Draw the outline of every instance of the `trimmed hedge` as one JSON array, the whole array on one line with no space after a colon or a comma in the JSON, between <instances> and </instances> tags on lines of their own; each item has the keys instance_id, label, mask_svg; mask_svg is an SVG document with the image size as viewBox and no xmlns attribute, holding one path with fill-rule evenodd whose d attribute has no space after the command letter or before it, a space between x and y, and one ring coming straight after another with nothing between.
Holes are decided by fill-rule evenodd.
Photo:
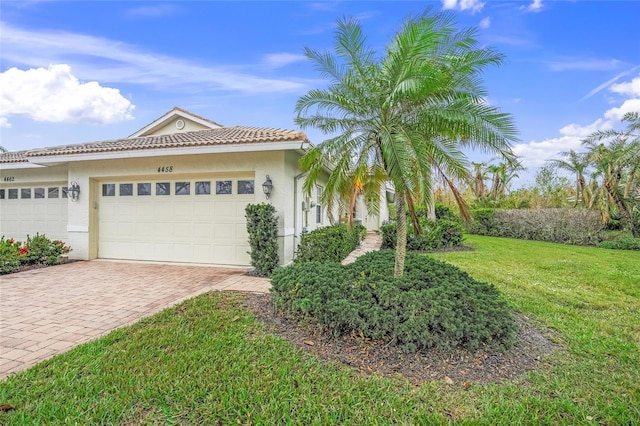
<instances>
[{"instance_id":1,"label":"trimmed hedge","mask_svg":"<svg viewBox=\"0 0 640 426\"><path fill-rule=\"evenodd\" d=\"M313 261L326 262L340 262L359 245L366 234L366 227L358 223L351 228L344 224L337 225L329 226L316 229L309 233L303 234L299 245L298 245L295 263L301 263Z\"/></svg>"},{"instance_id":2,"label":"trimmed hedge","mask_svg":"<svg viewBox=\"0 0 640 426\"><path fill-rule=\"evenodd\" d=\"M420 217L419 220L422 227L422 234L417 235L410 220L408 220L407 227L407 250L412 251L426 251L435 250L448 247L457 247L462 245L463 237L463 226L457 221L443 219L439 219L432 221L424 217ZM382 236L382 248L388 248L392 249L396 247L397 237L397 225L395 221L387 221L379 228Z\"/></svg>"},{"instance_id":3,"label":"trimmed hedge","mask_svg":"<svg viewBox=\"0 0 640 426\"><path fill-rule=\"evenodd\" d=\"M601 248L623 250L635 250L640 251L640 238L627 237L618 240L604 241L600 242L597 247Z\"/></svg>"},{"instance_id":4,"label":"trimmed hedge","mask_svg":"<svg viewBox=\"0 0 640 426\"><path fill-rule=\"evenodd\" d=\"M580 245L595 245L603 238L604 226L598 213L590 210L572 208L562 209L527 209L512 210L490 209L483 208L472 210L472 224L468 227L467 232L474 234L551 242L558 243Z\"/></svg>"},{"instance_id":5,"label":"trimmed hedge","mask_svg":"<svg viewBox=\"0 0 640 426\"><path fill-rule=\"evenodd\" d=\"M495 287L475 280L458 268L423 255L407 253L404 276L397 278L393 276L395 253L389 249L365 254L349 265L344 266L337 263L308 262L276 269L272 276L272 291L276 308L286 315L320 324L336 336L354 333L368 338L387 340L408 352L437 348L461 347L471 350L488 347L505 350L513 346L517 327L511 310Z\"/></svg>"},{"instance_id":6,"label":"trimmed hedge","mask_svg":"<svg viewBox=\"0 0 640 426\"><path fill-rule=\"evenodd\" d=\"M259 276L269 276L278 265L279 261L278 250L278 220L274 206L266 203L260 203L258 204L248 204L245 209L245 213L247 230L249 237L251 264L254 268L254 273Z\"/></svg>"}]
</instances>

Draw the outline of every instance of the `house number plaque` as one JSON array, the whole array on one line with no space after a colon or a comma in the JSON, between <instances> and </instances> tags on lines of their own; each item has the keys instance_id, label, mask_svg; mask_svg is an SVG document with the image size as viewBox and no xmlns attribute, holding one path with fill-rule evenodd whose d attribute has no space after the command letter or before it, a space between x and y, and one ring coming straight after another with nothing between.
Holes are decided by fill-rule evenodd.
<instances>
[{"instance_id":1,"label":"house number plaque","mask_svg":"<svg viewBox=\"0 0 640 426\"><path fill-rule=\"evenodd\" d=\"M7 176L3 178L4 182L13 182L15 179L15 177L13 176Z\"/></svg>"},{"instance_id":2,"label":"house number plaque","mask_svg":"<svg viewBox=\"0 0 640 426\"><path fill-rule=\"evenodd\" d=\"M160 166L157 168L157 172L160 173L172 173L173 171L174 166Z\"/></svg>"}]
</instances>

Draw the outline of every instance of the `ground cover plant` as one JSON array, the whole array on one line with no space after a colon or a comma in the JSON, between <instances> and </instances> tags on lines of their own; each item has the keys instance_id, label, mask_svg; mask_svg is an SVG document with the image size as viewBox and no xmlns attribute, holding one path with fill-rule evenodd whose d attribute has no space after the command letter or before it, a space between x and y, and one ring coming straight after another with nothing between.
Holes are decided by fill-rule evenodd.
<instances>
[{"instance_id":1,"label":"ground cover plant","mask_svg":"<svg viewBox=\"0 0 640 426\"><path fill-rule=\"evenodd\" d=\"M513 347L516 325L510 309L493 286L475 280L462 271L451 265L412 253L407 254L404 276L394 277L393 272L395 253L390 250L366 253L349 266L332 263L309 262L277 269L272 276L272 290L275 306L285 314L317 323L336 336L354 334L396 345L408 352L434 348L449 348L462 347L473 350L482 346L506 349Z\"/></svg>"},{"instance_id":2,"label":"ground cover plant","mask_svg":"<svg viewBox=\"0 0 640 426\"><path fill-rule=\"evenodd\" d=\"M373 424L566 424L635 425L640 417L640 267L639 253L472 235L466 242L476 250L428 255L455 264L475 278L495 284L511 306L535 324L560 347L540 360L536 369L518 377L493 383L473 380L468 384L453 374L449 385L442 374L429 380L407 380L400 376L384 377L366 368L356 370L307 354L278 336L279 330L262 325L245 306L247 296L224 293L205 294L19 373L0 382L0 404L9 403L16 409L0 414L0 424L16 425L35 424ZM366 359L353 338L352 350ZM303 345L311 354L321 345ZM441 358L441 364L454 367L451 359ZM397 358L396 363L412 361L414 357Z\"/></svg>"}]
</instances>

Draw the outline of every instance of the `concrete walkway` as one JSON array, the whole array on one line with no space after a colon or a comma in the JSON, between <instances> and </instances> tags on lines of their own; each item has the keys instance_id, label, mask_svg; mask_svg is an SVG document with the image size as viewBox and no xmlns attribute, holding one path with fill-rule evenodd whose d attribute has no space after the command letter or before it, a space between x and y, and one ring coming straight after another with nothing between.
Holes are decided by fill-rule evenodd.
<instances>
[{"instance_id":1,"label":"concrete walkway","mask_svg":"<svg viewBox=\"0 0 640 426\"><path fill-rule=\"evenodd\" d=\"M360 246L350 253L341 263L345 265L353 262L360 256L368 252L380 250L382 243L382 239L379 233L371 232L366 235L365 239L361 242Z\"/></svg>"},{"instance_id":2,"label":"concrete walkway","mask_svg":"<svg viewBox=\"0 0 640 426\"><path fill-rule=\"evenodd\" d=\"M233 291L267 293L271 286L269 279L245 275L246 269L125 262L96 260L68 264L0 276L0 380L11 374L20 371L83 343L93 340L117 328L128 325L187 299L209 291ZM381 239L377 233L369 233L358 248L351 253L342 263L350 263L364 253L380 249Z\"/></svg>"}]
</instances>

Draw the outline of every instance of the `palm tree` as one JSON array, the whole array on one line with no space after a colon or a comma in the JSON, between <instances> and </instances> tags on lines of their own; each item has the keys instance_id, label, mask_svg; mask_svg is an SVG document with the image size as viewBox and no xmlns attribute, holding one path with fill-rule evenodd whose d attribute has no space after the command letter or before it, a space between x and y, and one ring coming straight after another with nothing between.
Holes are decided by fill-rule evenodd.
<instances>
[{"instance_id":1,"label":"palm tree","mask_svg":"<svg viewBox=\"0 0 640 426\"><path fill-rule=\"evenodd\" d=\"M487 178L487 164L483 162L479 163L472 162L473 172L471 178L471 189L475 197L479 199L484 197L487 192L485 181Z\"/></svg>"},{"instance_id":2,"label":"palm tree","mask_svg":"<svg viewBox=\"0 0 640 426\"><path fill-rule=\"evenodd\" d=\"M508 163L500 163L493 165L489 165L485 168L487 172L493 173L492 184L489 194L492 200L497 201L505 197L506 194L510 187L510 183L514 178L519 177L518 172L524 169L519 162L514 160Z\"/></svg>"},{"instance_id":3,"label":"palm tree","mask_svg":"<svg viewBox=\"0 0 640 426\"><path fill-rule=\"evenodd\" d=\"M609 210L608 215L615 210L625 221L628 228L634 237L640 237L640 221L634 218L639 217L640 205L640 113L632 112L624 115L622 121L630 122L625 131L608 130L595 132L582 142L589 149L588 156L595 168L595 177L601 179L605 203L601 203ZM602 141L609 141L608 146Z\"/></svg>"},{"instance_id":4,"label":"palm tree","mask_svg":"<svg viewBox=\"0 0 640 426\"><path fill-rule=\"evenodd\" d=\"M332 165L323 196L325 202L341 192L348 180L361 177L368 206L375 210L373 191L387 180L395 187L398 240L394 275L403 274L406 249L406 211L410 213L416 229L421 230L414 210L418 202L428 204L432 197L432 177L444 177L451 185L454 179L467 179L468 161L461 148L470 147L494 153L510 161L514 159L510 144L515 140L517 132L511 116L483 102L486 92L481 85L480 75L485 66L501 64L504 56L491 49L478 47L474 29L455 31L451 13L430 14L429 10L420 16L408 19L381 56L365 45L366 39L358 22L347 18L338 21L335 39L335 53L305 49L305 53L322 75L330 80L328 89L312 89L295 103L296 123L304 129L315 127L331 137L309 150L301 160L301 167L309 172L303 188L310 192L327 165Z\"/></svg>"},{"instance_id":5,"label":"palm tree","mask_svg":"<svg viewBox=\"0 0 640 426\"><path fill-rule=\"evenodd\" d=\"M8 150L2 146L0 146L0 153L8 152Z\"/></svg>"},{"instance_id":6,"label":"palm tree","mask_svg":"<svg viewBox=\"0 0 640 426\"><path fill-rule=\"evenodd\" d=\"M585 194L585 187L586 183L584 173L589 165L589 159L586 153L578 153L573 150L569 150L568 152L562 152L561 155L566 158L566 160L556 159L549 160L550 164L557 168L563 169L575 174L575 198L574 205L577 206L581 202L586 205Z\"/></svg>"}]
</instances>

